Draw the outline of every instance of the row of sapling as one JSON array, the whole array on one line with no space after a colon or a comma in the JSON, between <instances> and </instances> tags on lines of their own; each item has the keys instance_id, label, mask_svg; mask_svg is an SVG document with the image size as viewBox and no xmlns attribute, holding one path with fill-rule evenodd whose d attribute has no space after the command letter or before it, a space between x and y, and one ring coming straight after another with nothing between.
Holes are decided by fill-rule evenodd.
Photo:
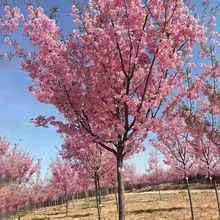
<instances>
[{"instance_id":1,"label":"row of sapling","mask_svg":"<svg viewBox=\"0 0 220 220\"><path fill-rule=\"evenodd\" d=\"M38 165L34 164L32 156L28 153L21 149L17 145L11 148L10 144L6 138L0 137L0 184L1 182L0 189L0 195L1 193L0 200L0 211L2 218L6 214L17 210L21 207L25 205L26 200L22 200L23 197L22 192L25 196L25 188L26 184L29 184L34 175L39 169Z\"/></svg>"},{"instance_id":2,"label":"row of sapling","mask_svg":"<svg viewBox=\"0 0 220 220\"><path fill-rule=\"evenodd\" d=\"M57 160L51 164L51 175L46 185L40 176L39 163L33 176L32 166L28 169L21 169L21 164L26 167L25 162L19 162L22 157L13 157L20 171L26 170L27 174L23 173L23 183L20 178L14 178L10 183L13 187L5 186L1 192L1 212L9 212L9 210L16 212L20 210L27 210L29 206L35 212L36 207L41 207L48 205L48 201L59 200L63 197L66 204L66 215L68 215L68 200L72 199L72 195L89 189L96 191L96 198L99 217L101 220L101 214L100 201L101 197L94 174L99 173L100 182L103 188L115 186L116 178L113 168L114 164L113 160L108 160L106 152L100 152L100 148L96 148L97 152L90 152L90 158L87 154L88 161L84 161L86 158L81 157L81 161L75 158L72 164L67 161ZM187 185L190 200L192 203L188 181L188 176L202 175L211 179L212 175L219 176L219 166L217 166L216 158L219 152L213 151L214 147L209 149L209 154L204 154L204 148L198 149L198 146L191 145L185 137L178 135L184 130L173 129L180 125L180 121L175 121L169 120L170 124L161 123L160 135L157 142L153 141L152 143L164 156L166 164L170 166L164 170L161 166L161 157L156 150L150 153L149 164L147 171L147 175L141 176L136 173L135 167L128 164L123 172L125 176L125 181L130 185L134 187L138 184L144 184L152 185L166 183L168 178L172 183L172 179L180 179L185 178ZM1 162L6 162L6 154L10 155L8 148L9 144L3 139L1 139L1 151L2 153ZM7 168L7 172L9 176L17 176L17 172L15 172L15 166L11 164ZM63 147L62 157L67 158L66 152L67 148L71 147L71 143L67 142ZM163 134L163 130L168 130L170 135ZM209 162L204 159L209 157L212 158ZM4 180L8 179L4 173ZM15 156L15 150L11 150ZM185 127L183 122L181 128ZM90 186L86 186L85 183L90 184ZM73 154L68 156L73 158ZM206 143L204 147L209 145ZM198 150L202 150L201 154ZM178 142L176 137L179 137ZM60 203L53 203L56 205ZM3 183L3 179L0 181ZM30 171L31 175L28 174ZM93 150L94 148L89 148Z\"/></svg>"},{"instance_id":3,"label":"row of sapling","mask_svg":"<svg viewBox=\"0 0 220 220\"><path fill-rule=\"evenodd\" d=\"M1 151L0 161L1 173L0 178L1 186L0 190L1 198L1 205L0 210L3 215L10 214L10 210L17 213L22 209L30 207L34 211L34 217L36 208L48 201L58 200L64 196L64 201L66 204L66 215L68 215L68 196L88 189L93 190L95 189L97 201L97 207L100 212L101 210L101 200L100 181L109 187L116 184L114 183L109 184L109 178L106 174L111 175L112 181L116 182L116 177L114 172L115 168L113 158L109 157L105 152L101 152L102 149L98 148L94 151L95 148L91 148L90 152L84 159L78 155L77 159L78 159L77 163L71 164L66 161L57 160L51 163L51 173L50 178L45 182L40 175L40 164L36 165L33 164L33 159L30 154L16 148L10 149L8 141L4 138L0 138L0 153ZM90 187L85 187L85 183L90 183ZM67 147L67 142L64 146ZM100 220L101 218L101 211L100 214ZM63 150L65 149L63 145Z\"/></svg>"},{"instance_id":4,"label":"row of sapling","mask_svg":"<svg viewBox=\"0 0 220 220\"><path fill-rule=\"evenodd\" d=\"M183 101L183 97L188 96L197 90L188 89L184 67L190 57L197 55L193 52L197 44L207 45L206 29L193 15L183 0L168 1L154 0L149 1L133 0L120 1L116 0L91 0L82 12L74 5L71 12L77 27L67 39L63 40L61 29L53 18L47 16L42 8L34 8L30 6L28 10L28 16L24 16L18 8L11 9L8 5L5 9L6 15L2 21L1 30L7 33L16 32L19 28L19 23L24 20L22 28L25 37L29 37L31 45L35 47L35 52L28 50L33 47L22 48L18 41L6 37L6 43L15 49L14 55L23 58L22 67L34 81L29 91L41 102L54 105L63 116L66 121L57 121L55 117L46 118L42 116L37 118L36 125L46 126L50 124L56 126L63 135L74 140L74 145L77 149L77 143L86 140L88 146L99 147L115 157L119 208L119 220L125 220L125 198L123 168L124 159L142 150L144 142L150 131L161 133L171 139L171 143L176 149L180 145L187 147L188 143L182 140L182 131L176 126L175 140L161 128L161 123L173 123L178 113L169 114L169 118L166 116L169 111ZM187 181L188 171L192 165L188 159L183 158L179 164L183 163L183 174ZM198 84L201 88L201 80L194 80ZM163 137L162 141L168 142Z\"/></svg>"},{"instance_id":5,"label":"row of sapling","mask_svg":"<svg viewBox=\"0 0 220 220\"><path fill-rule=\"evenodd\" d=\"M41 204L51 198L50 197L55 194L52 190L52 188L46 187L46 184L40 176L40 168L39 163L35 164L33 158L30 153L24 151L16 144L13 148L6 138L0 137L0 184L0 214L1 218L3 218L13 214L14 213L18 215L18 218L20 218L19 211L28 211L32 210L35 216L35 210L37 205Z\"/></svg>"},{"instance_id":6,"label":"row of sapling","mask_svg":"<svg viewBox=\"0 0 220 220\"><path fill-rule=\"evenodd\" d=\"M212 175L218 176L220 167L219 165L220 159L220 153L218 148L204 135L200 135L199 138L192 140L193 136L189 133L188 126L185 122L184 118L178 117L178 112L176 116L168 119L169 123L161 123L161 126L158 131L158 137L152 143L157 149L161 151L165 158L165 162L173 168L185 179L187 186L190 204L192 216L193 220L194 218L192 202L188 180L189 176L194 176L198 174L201 170L205 174L206 178L210 179L212 184ZM216 193L218 205L219 206L218 198L218 194ZM216 191L216 185L214 181Z\"/></svg>"},{"instance_id":7,"label":"row of sapling","mask_svg":"<svg viewBox=\"0 0 220 220\"><path fill-rule=\"evenodd\" d=\"M213 9L211 16L212 15L207 26L208 27L207 44L202 46L202 54L205 59L209 61L208 64L201 64L201 70L196 69L195 64L186 70L186 79L190 93L184 100L180 110L187 126L187 128L190 134L185 136L186 139L192 147L195 155L199 161L199 166L206 171L206 176L214 186L216 194L216 198L219 216L220 216L220 206L218 194L215 179L213 182L213 177L219 170L219 166L220 158L219 154L220 138L220 88L220 79L218 59L216 51L219 45L219 34L215 31L216 21L216 13ZM201 76L195 79L193 71L201 71Z\"/></svg>"}]
</instances>

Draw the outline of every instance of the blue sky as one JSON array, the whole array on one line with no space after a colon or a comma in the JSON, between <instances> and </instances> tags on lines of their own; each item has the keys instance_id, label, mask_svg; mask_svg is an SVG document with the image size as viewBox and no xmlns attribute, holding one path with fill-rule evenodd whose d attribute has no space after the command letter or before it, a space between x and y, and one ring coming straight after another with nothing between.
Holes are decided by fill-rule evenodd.
<instances>
[{"instance_id":1,"label":"blue sky","mask_svg":"<svg viewBox=\"0 0 220 220\"><path fill-rule=\"evenodd\" d=\"M59 147L62 145L63 141L62 137L57 133L53 127L47 128L35 127L33 123L30 122L30 119L35 118L39 115L51 116L52 115L58 116L59 114L55 107L51 105L43 104L37 101L35 97L29 92L28 88L32 84L31 80L25 72L20 69L20 60L15 60L11 61L0 61L0 129L0 136L6 136L13 146L14 143L19 143L19 146L26 150L31 152L35 159L42 159L41 164L43 174L47 173L48 166L51 160L55 158L57 151L54 147ZM58 17L57 18L66 35L70 34L72 29L74 28L70 14L71 10L72 1L67 0L65 1L49 1L44 5L47 11L50 7L56 5L59 9ZM141 174L145 171L147 163L146 157L147 153L141 153L131 160L137 165L137 169ZM21 36L18 36L18 40L24 42ZM1 48L7 49L1 41Z\"/></svg>"},{"instance_id":2,"label":"blue sky","mask_svg":"<svg viewBox=\"0 0 220 220\"><path fill-rule=\"evenodd\" d=\"M46 129L45 128L35 127L30 121L30 119L35 118L39 115L49 116L53 115L57 116L59 114L53 106L40 103L29 92L28 87L32 84L30 79L27 74L20 69L20 60L13 60L13 62L5 61L0 61L0 131L0 135L7 136L11 143L19 143L20 146L26 150L31 152L35 159L42 159L41 166L42 164L42 172L44 175L47 171L49 162L55 158L57 152L55 147L60 147L63 142L63 140L58 133L56 133L55 129L51 127ZM59 12L57 16L58 23L64 29L64 35L68 35L74 27L70 14L73 1L69 0L48 0L46 1L41 1L44 7L48 12L50 7L55 6L59 7ZM147 165L147 158L148 152L137 154L132 161L136 166L139 173L144 173ZM23 38L18 35L18 40L24 43ZM6 49L3 45L2 41L0 41L1 48ZM1 2L0 9L2 14L3 6ZM20 0L19 1L18 6L23 7ZM215 3L219 2L217 0L213 2Z\"/></svg>"},{"instance_id":3,"label":"blue sky","mask_svg":"<svg viewBox=\"0 0 220 220\"><path fill-rule=\"evenodd\" d=\"M51 127L46 129L45 128L35 127L33 123L30 122L30 119L35 118L39 115L43 115L50 116L59 114L53 106L40 103L29 92L28 88L31 84L31 80L25 72L20 69L20 60L13 60L12 62L6 61L0 61L0 113L0 136L6 136L12 144L17 143L24 149L31 152L35 159L42 159L41 166L42 164L42 173L46 173L51 159L55 158L57 152L55 148L61 146L63 139L56 133L55 129ZM47 11L56 2L56 4L59 8L59 13L58 18L62 27L68 26L73 28L72 20L70 15L72 2L71 1L49 1L44 5ZM1 49L8 49L3 46L2 39L0 43ZM24 42L22 37L18 36L19 42ZM3 5L0 2L1 6L0 9L2 14ZM63 19L64 14L70 18ZM67 30L65 34L69 34ZM22 5L17 5L23 7Z\"/></svg>"}]
</instances>

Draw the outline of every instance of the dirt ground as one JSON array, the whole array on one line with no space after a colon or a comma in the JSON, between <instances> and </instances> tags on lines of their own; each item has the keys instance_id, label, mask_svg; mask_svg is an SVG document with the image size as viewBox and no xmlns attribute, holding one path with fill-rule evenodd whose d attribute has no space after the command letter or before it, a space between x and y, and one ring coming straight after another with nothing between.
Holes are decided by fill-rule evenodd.
<instances>
[{"instance_id":1,"label":"dirt ground","mask_svg":"<svg viewBox=\"0 0 220 220\"><path fill-rule=\"evenodd\" d=\"M161 201L158 192L132 193L126 193L126 220L187 220L191 219L187 191L161 191ZM35 217L33 213L21 213L20 220L46 220L50 219L55 220L97 220L97 211L94 198L90 198L89 200L83 199L69 202L69 216L65 218L65 205L44 208L36 210ZM209 191L193 190L192 193L193 206L196 220L213 220L218 219L217 205L214 191ZM109 195L104 197L102 211L103 220L117 220L117 209L114 195ZM19 219L16 217L11 219Z\"/></svg>"}]
</instances>

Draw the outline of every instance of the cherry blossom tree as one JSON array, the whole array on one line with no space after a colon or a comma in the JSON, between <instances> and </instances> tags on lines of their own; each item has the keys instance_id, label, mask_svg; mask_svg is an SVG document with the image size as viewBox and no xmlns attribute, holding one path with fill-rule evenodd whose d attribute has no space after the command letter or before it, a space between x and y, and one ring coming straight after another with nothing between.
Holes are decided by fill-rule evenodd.
<instances>
[{"instance_id":1,"label":"cherry blossom tree","mask_svg":"<svg viewBox=\"0 0 220 220\"><path fill-rule=\"evenodd\" d=\"M148 171L147 178L150 184L155 185L155 184L158 185L158 190L160 201L161 199L161 195L159 185L161 183L164 181L164 171L161 166L161 161L160 156L158 151L154 151L149 154L148 166L147 173Z\"/></svg>"},{"instance_id":2,"label":"cherry blossom tree","mask_svg":"<svg viewBox=\"0 0 220 220\"><path fill-rule=\"evenodd\" d=\"M173 117L166 120L165 123L161 123L160 127L158 127L158 135L157 139L152 142L153 146L157 149L164 155L165 159L165 163L172 167L180 176L185 179L187 186L188 193L190 205L192 219L194 220L194 215L192 202L189 184L188 179L189 175L196 175L197 171L196 160L197 159L193 152L192 146L189 143L185 138L186 130L187 126L183 118L177 116Z\"/></svg>"},{"instance_id":3,"label":"cherry blossom tree","mask_svg":"<svg viewBox=\"0 0 220 220\"><path fill-rule=\"evenodd\" d=\"M191 61L186 70L186 80L188 87L189 93L184 99L180 108L181 115L184 119L190 134L188 140L194 149L194 153L198 159L199 166L205 171L212 184L212 175L218 171L220 138L220 115L219 96L220 92L219 57L216 56L220 41L220 34L215 30L216 22L216 11L212 9L210 18L207 23L207 40L202 43L202 57L207 61L201 65L201 69L196 68L196 65ZM214 185L215 190L219 216L220 216L220 207L217 189L215 180ZM200 77L195 77L195 72L200 72Z\"/></svg>"},{"instance_id":4,"label":"cherry blossom tree","mask_svg":"<svg viewBox=\"0 0 220 220\"><path fill-rule=\"evenodd\" d=\"M1 182L0 189L0 194L1 202L0 211L3 216L9 212L17 212L20 208L25 206L26 201L24 196L22 196L22 193L25 192L25 186L29 184L34 174L38 171L38 167L35 163L30 153L28 153L21 149L19 149L17 145L11 147L7 139L1 137L0 140L0 184Z\"/></svg>"},{"instance_id":5,"label":"cherry blossom tree","mask_svg":"<svg viewBox=\"0 0 220 220\"><path fill-rule=\"evenodd\" d=\"M52 176L50 181L53 187L62 195L64 194L66 206L66 216L68 216L68 195L75 193L78 187L78 170L66 162L57 160L51 164L51 168Z\"/></svg>"},{"instance_id":6,"label":"cherry blossom tree","mask_svg":"<svg viewBox=\"0 0 220 220\"><path fill-rule=\"evenodd\" d=\"M31 177L38 169L38 167L37 166L33 164L33 159L30 154L31 153L26 153L26 152L15 147L8 152L4 161L3 168L2 173L3 171L3 176L6 178L10 185L11 184L16 183L18 184L26 182L28 182Z\"/></svg>"},{"instance_id":7,"label":"cherry blossom tree","mask_svg":"<svg viewBox=\"0 0 220 220\"><path fill-rule=\"evenodd\" d=\"M189 142L193 145L195 153L198 158L199 164L201 169L205 170L205 171L207 175L205 175L209 178L211 185L213 182L213 175L215 175L219 176L219 171L220 153L220 149L216 147L210 139L208 139L205 135L202 137L198 137L194 140ZM216 194L216 198L218 207L218 212L220 217L220 209L219 198L215 180L214 181L214 186Z\"/></svg>"},{"instance_id":8,"label":"cherry blossom tree","mask_svg":"<svg viewBox=\"0 0 220 220\"><path fill-rule=\"evenodd\" d=\"M49 123L58 127L59 132L84 139L96 144L113 154L116 158L117 164L118 195L119 203L119 220L125 220L124 180L122 171L124 158L142 149L142 145L149 131L153 131L159 125L155 117L160 113L158 117L162 115L160 109L166 109L167 103L167 98L171 99L171 94L183 89L183 80L182 67L185 61L185 55L190 56L197 42L200 42L204 35L204 29L192 15L183 0L168 1L156 0L143 2L139 0L114 1L94 0L89 2L88 7L84 12L80 12L77 7L73 6L72 11L74 22L79 28L66 40L61 39L61 30L53 19L46 16L42 8L33 9L33 7L29 7L29 16L24 25L24 32L31 40L32 45L38 49L35 53L26 52L17 42L7 39L7 43L16 49L16 54L24 58L23 69L27 71L34 82L34 86L30 89L40 102L54 104L63 115L66 121L58 121L53 117L47 119L42 116L38 118L37 124L44 126ZM15 17L11 9L7 9L8 19ZM19 14L18 19L23 19Z\"/></svg>"},{"instance_id":9,"label":"cherry blossom tree","mask_svg":"<svg viewBox=\"0 0 220 220\"><path fill-rule=\"evenodd\" d=\"M19 184L23 183L28 182L34 173L38 170L38 166L34 164L34 161L30 153L25 152L24 150L20 149L19 149L16 144L13 148L10 147L10 143L8 142L6 138L1 138L0 136L0 169L1 167L0 175L0 179L1 185L5 185Z\"/></svg>"},{"instance_id":10,"label":"cherry blossom tree","mask_svg":"<svg viewBox=\"0 0 220 220\"><path fill-rule=\"evenodd\" d=\"M125 183L128 183L126 184L133 187L137 185L139 181L140 175L138 175L136 168L134 164L125 164L124 171L123 169L125 179Z\"/></svg>"},{"instance_id":11,"label":"cherry blossom tree","mask_svg":"<svg viewBox=\"0 0 220 220\"><path fill-rule=\"evenodd\" d=\"M85 139L77 142L76 144L74 137L72 140L72 137L68 137L66 140L65 144L63 145L61 155L62 153L63 158L71 160L74 162L78 163L78 166L80 171L83 175L84 176L86 175L93 180L95 185L96 199L97 207L99 219L101 219L101 209L102 205L101 200L101 185L102 177L104 180L104 176L109 175L109 174L113 169L115 171L116 166L115 165L115 158L113 155L109 154L109 152L104 149L100 148L97 143L91 144L87 144L90 143L85 140Z\"/></svg>"}]
</instances>

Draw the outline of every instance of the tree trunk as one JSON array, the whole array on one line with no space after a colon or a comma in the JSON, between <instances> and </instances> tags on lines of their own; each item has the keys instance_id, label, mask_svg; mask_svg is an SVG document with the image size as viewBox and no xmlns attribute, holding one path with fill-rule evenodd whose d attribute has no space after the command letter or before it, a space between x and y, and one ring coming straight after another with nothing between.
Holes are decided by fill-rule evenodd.
<instances>
[{"instance_id":1,"label":"tree trunk","mask_svg":"<svg viewBox=\"0 0 220 220\"><path fill-rule=\"evenodd\" d=\"M98 220L101 220L101 211L100 207L101 209L99 202L99 197L98 186L98 182L97 177L96 175L94 180L95 182L95 188L96 200L98 215Z\"/></svg>"},{"instance_id":2,"label":"tree trunk","mask_svg":"<svg viewBox=\"0 0 220 220\"><path fill-rule=\"evenodd\" d=\"M219 199L218 192L217 188L216 181L214 181L214 186L216 197L217 204L218 210L218 214L220 219L220 208Z\"/></svg>"},{"instance_id":3,"label":"tree trunk","mask_svg":"<svg viewBox=\"0 0 220 220\"><path fill-rule=\"evenodd\" d=\"M116 203L117 212L118 214L118 202L117 191L116 187L114 187L114 191Z\"/></svg>"},{"instance_id":4,"label":"tree trunk","mask_svg":"<svg viewBox=\"0 0 220 220\"><path fill-rule=\"evenodd\" d=\"M106 188L106 195L109 195L109 188Z\"/></svg>"},{"instance_id":5,"label":"tree trunk","mask_svg":"<svg viewBox=\"0 0 220 220\"><path fill-rule=\"evenodd\" d=\"M99 176L97 176L97 180L98 192L99 203L100 209L100 213L101 211L102 206L101 195L101 190L100 183Z\"/></svg>"},{"instance_id":6,"label":"tree trunk","mask_svg":"<svg viewBox=\"0 0 220 220\"><path fill-rule=\"evenodd\" d=\"M34 202L34 217L35 219L36 209L36 202Z\"/></svg>"},{"instance_id":7,"label":"tree trunk","mask_svg":"<svg viewBox=\"0 0 220 220\"><path fill-rule=\"evenodd\" d=\"M66 212L66 218L68 215L68 200L66 190L65 193L65 198Z\"/></svg>"},{"instance_id":8,"label":"tree trunk","mask_svg":"<svg viewBox=\"0 0 220 220\"><path fill-rule=\"evenodd\" d=\"M192 201L190 189L188 178L187 176L185 179L186 181L188 193L189 200L190 204L191 214L192 220L195 220L194 215L192 203Z\"/></svg>"},{"instance_id":9,"label":"tree trunk","mask_svg":"<svg viewBox=\"0 0 220 220\"><path fill-rule=\"evenodd\" d=\"M86 200L88 201L88 193L89 192L85 191Z\"/></svg>"},{"instance_id":10,"label":"tree trunk","mask_svg":"<svg viewBox=\"0 0 220 220\"><path fill-rule=\"evenodd\" d=\"M123 168L123 157L122 155L118 155L117 158L117 174L118 190L118 198L119 208L118 206L119 210L119 220L125 220L125 194L124 185Z\"/></svg>"},{"instance_id":11,"label":"tree trunk","mask_svg":"<svg viewBox=\"0 0 220 220\"><path fill-rule=\"evenodd\" d=\"M159 199L162 200L161 193L159 185L158 186Z\"/></svg>"},{"instance_id":12,"label":"tree trunk","mask_svg":"<svg viewBox=\"0 0 220 220\"><path fill-rule=\"evenodd\" d=\"M159 195L159 199L162 200L161 196L160 185L158 182L158 179L157 182L157 190Z\"/></svg>"}]
</instances>

